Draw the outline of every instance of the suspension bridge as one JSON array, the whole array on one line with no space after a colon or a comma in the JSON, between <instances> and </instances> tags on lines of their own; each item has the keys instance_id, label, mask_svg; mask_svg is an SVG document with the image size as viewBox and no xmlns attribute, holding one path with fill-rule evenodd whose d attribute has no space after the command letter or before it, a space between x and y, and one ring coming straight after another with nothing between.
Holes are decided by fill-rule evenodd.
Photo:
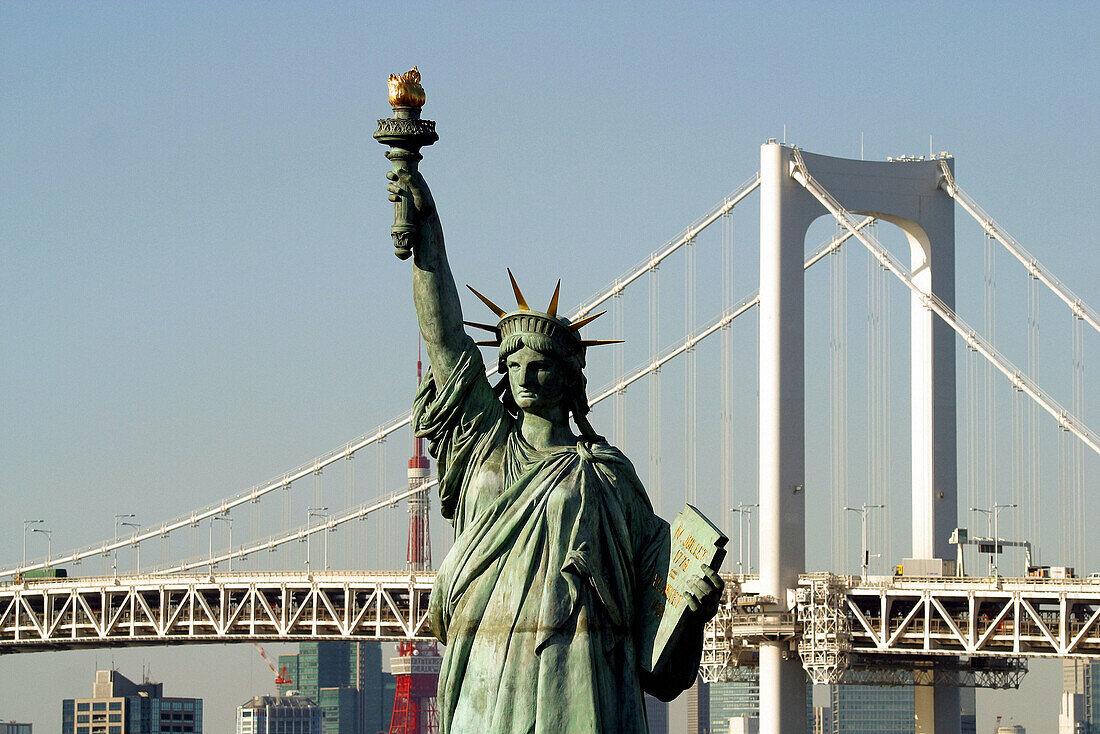
<instances>
[{"instance_id":1,"label":"suspension bridge","mask_svg":"<svg viewBox=\"0 0 1100 734\"><path fill-rule=\"evenodd\" d=\"M761 168L696 222L575 308L572 319L612 310L614 337L628 340L588 371L613 377L589 397L610 438L634 458L660 513L674 512L681 499L698 505L739 535L722 609L707 629L701 676L708 681L760 678L762 731L803 731L805 682L918 685L917 708L923 731L958 731L958 686L1013 688L1036 657L1100 657L1100 581L1084 577L1085 462L1100 452L1100 437L1085 424L1085 334L1100 330L1100 317L959 187L949 154L874 162L831 158L770 141L761 148ZM406 529L394 508L429 491L435 482L400 487L385 459L385 445L408 435L408 414L275 478L161 523L139 525L132 514L117 515L114 535L92 545L26 558L27 537L44 529L25 520L23 560L0 567L0 654L87 647L257 641L424 639L432 571L403 567L395 552ZM985 248L982 328L964 322L956 306L956 215L962 211ZM1040 384L1040 301L1059 310L1070 331L1069 378ZM1006 326L997 304L997 259L1015 263L1026 297L1025 317ZM849 316L852 250L865 253L867 317L860 331ZM828 272L828 308L808 307L806 272L825 262ZM897 303L907 304L908 365L896 360ZM356 475L357 456L375 464L374 499L356 504L364 474ZM861 518L860 574L851 573L849 510ZM832 233L808 253L805 243L817 220L831 221ZM806 404L809 383L829 398L821 416ZM324 482L325 473L343 473L344 505ZM1002 550L1027 546L1026 562L997 563ZM747 262L760 277L739 294L737 276ZM760 235L735 236L743 212ZM965 549L974 544L993 561L973 557L966 575ZM900 230L908 265L888 237ZM705 266L697 268L697 252L713 245ZM710 320L696 318L709 293ZM1060 481L1049 487L1051 452ZM103 572L76 574L102 559ZM126 553L130 570L118 569L119 551ZM807 536L806 513L818 519Z\"/></svg>"}]
</instances>

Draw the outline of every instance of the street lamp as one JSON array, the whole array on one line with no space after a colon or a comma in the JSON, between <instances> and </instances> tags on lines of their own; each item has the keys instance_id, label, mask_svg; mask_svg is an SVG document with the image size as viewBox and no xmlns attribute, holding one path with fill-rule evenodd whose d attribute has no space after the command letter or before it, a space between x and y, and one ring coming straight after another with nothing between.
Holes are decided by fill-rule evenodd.
<instances>
[{"instance_id":1,"label":"street lamp","mask_svg":"<svg viewBox=\"0 0 1100 734\"><path fill-rule=\"evenodd\" d=\"M50 560L52 556L52 530L49 529L34 528L30 529L32 533L41 533L47 535L48 547L45 568L48 569L50 565Z\"/></svg>"},{"instance_id":2,"label":"street lamp","mask_svg":"<svg viewBox=\"0 0 1100 734\"><path fill-rule=\"evenodd\" d=\"M23 529L22 564L19 571L22 572L27 563L26 558L26 539L29 525L44 523L44 520L35 520L23 519Z\"/></svg>"},{"instance_id":3,"label":"street lamp","mask_svg":"<svg viewBox=\"0 0 1100 734\"><path fill-rule=\"evenodd\" d=\"M740 503L735 507L730 508L730 511L738 513L739 541L738 574L744 574L744 568L743 560L745 547L749 547L749 571L751 574L751 514L753 508L758 508L760 504L754 503L752 504ZM750 535L748 544L744 543L744 530L742 520L744 519L748 520L749 534Z\"/></svg>"},{"instance_id":4,"label":"street lamp","mask_svg":"<svg viewBox=\"0 0 1100 734\"><path fill-rule=\"evenodd\" d=\"M307 575L310 570L310 532L311 518L316 517L327 518L327 507L309 507L307 511L306 540L307 545L306 562ZM326 532L324 547L324 566L326 571L328 566L327 559L327 534Z\"/></svg>"},{"instance_id":5,"label":"street lamp","mask_svg":"<svg viewBox=\"0 0 1100 734\"><path fill-rule=\"evenodd\" d=\"M1001 547L999 543L999 515L1001 510L1008 508L1015 508L1019 506L1015 503L1003 503L1001 504L994 504L988 509L984 508L970 507L971 511L986 514L989 519L990 529L993 536L993 551L990 555L990 563L993 577L999 576L999 569L997 556Z\"/></svg>"},{"instance_id":6,"label":"street lamp","mask_svg":"<svg viewBox=\"0 0 1100 734\"><path fill-rule=\"evenodd\" d=\"M843 510L859 513L861 520L861 576L866 578L868 570L870 556L869 552L867 536L867 514L870 509L881 509L886 506L882 504L869 504L865 503L859 508L845 506Z\"/></svg>"},{"instance_id":7,"label":"street lamp","mask_svg":"<svg viewBox=\"0 0 1100 734\"><path fill-rule=\"evenodd\" d=\"M115 541L117 543L121 521L125 519L131 519L136 517L136 515L132 513L127 513L123 514L117 514L114 516L115 526ZM117 547L112 550L112 577L117 577Z\"/></svg>"},{"instance_id":8,"label":"street lamp","mask_svg":"<svg viewBox=\"0 0 1100 734\"><path fill-rule=\"evenodd\" d=\"M228 525L230 556L228 561L229 565L229 570L232 571L232 518L227 511L222 513L211 516L209 527L209 561L208 570L212 574L213 566L213 524L216 520L225 522Z\"/></svg>"},{"instance_id":9,"label":"street lamp","mask_svg":"<svg viewBox=\"0 0 1100 734\"><path fill-rule=\"evenodd\" d=\"M140 572L140 542L131 544L135 547L137 552L135 573ZM131 527L135 528L135 536L141 525L138 523L124 521L119 523L119 527Z\"/></svg>"}]
</instances>

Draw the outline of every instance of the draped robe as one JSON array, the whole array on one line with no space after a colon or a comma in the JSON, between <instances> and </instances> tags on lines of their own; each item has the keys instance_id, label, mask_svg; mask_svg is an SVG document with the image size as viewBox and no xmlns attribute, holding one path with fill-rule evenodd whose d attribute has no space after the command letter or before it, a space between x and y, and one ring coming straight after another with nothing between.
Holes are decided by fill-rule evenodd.
<instances>
[{"instance_id":1,"label":"draped robe","mask_svg":"<svg viewBox=\"0 0 1100 734\"><path fill-rule=\"evenodd\" d=\"M445 383L439 385L430 369L421 385L414 406L415 427L437 459L442 514L454 525L455 543L439 569L430 599L429 618L433 633L445 644L437 700L441 734L646 734L647 728L642 686L646 674L637 666L637 623L643 586L659 567L661 533L668 533L668 524L656 516L634 468L620 451L600 441L541 451L523 440L518 424L492 392L479 354L471 345Z\"/></svg>"}]
</instances>

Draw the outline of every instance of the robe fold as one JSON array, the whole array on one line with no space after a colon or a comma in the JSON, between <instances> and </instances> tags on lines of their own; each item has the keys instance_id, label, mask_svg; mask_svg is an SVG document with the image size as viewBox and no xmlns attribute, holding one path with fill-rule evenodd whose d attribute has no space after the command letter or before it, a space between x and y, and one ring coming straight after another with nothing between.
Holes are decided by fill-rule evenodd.
<instances>
[{"instance_id":1,"label":"robe fold","mask_svg":"<svg viewBox=\"0 0 1100 734\"><path fill-rule=\"evenodd\" d=\"M644 586L658 568L660 539L669 526L656 516L634 468L621 452L605 443L590 442L541 452L522 439L517 419L507 413L487 382L481 356L473 347L462 356L449 379L440 385L429 368L413 405L416 435L428 438L430 453L437 459L442 514L454 525L455 543L439 569L430 599L429 618L433 632L445 644L437 703L441 734L644 734L648 731L637 655L637 618Z\"/></svg>"}]
</instances>

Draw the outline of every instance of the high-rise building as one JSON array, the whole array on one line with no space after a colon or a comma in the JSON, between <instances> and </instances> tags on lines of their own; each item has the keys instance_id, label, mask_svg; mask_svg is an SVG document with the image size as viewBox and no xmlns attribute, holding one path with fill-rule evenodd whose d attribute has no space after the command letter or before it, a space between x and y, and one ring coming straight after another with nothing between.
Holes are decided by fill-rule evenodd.
<instances>
[{"instance_id":1,"label":"high-rise building","mask_svg":"<svg viewBox=\"0 0 1100 734\"><path fill-rule=\"evenodd\" d=\"M660 700L647 694L645 697L646 715L649 728L649 734L669 734L669 708L667 703Z\"/></svg>"},{"instance_id":2,"label":"high-rise building","mask_svg":"<svg viewBox=\"0 0 1100 734\"><path fill-rule=\"evenodd\" d=\"M729 728L729 719L740 717L759 717L759 680L745 681L719 682L709 684L709 724L711 732L724 732Z\"/></svg>"},{"instance_id":3,"label":"high-rise building","mask_svg":"<svg viewBox=\"0 0 1100 734\"><path fill-rule=\"evenodd\" d=\"M1060 705L1058 734L1090 734L1088 725L1085 720L1084 703L1084 695L1077 693L1063 692Z\"/></svg>"},{"instance_id":4,"label":"high-rise building","mask_svg":"<svg viewBox=\"0 0 1100 734\"><path fill-rule=\"evenodd\" d=\"M977 734L976 691L974 688L960 688L960 734Z\"/></svg>"},{"instance_id":5,"label":"high-rise building","mask_svg":"<svg viewBox=\"0 0 1100 734\"><path fill-rule=\"evenodd\" d=\"M713 734L724 734L731 729L731 721L737 720L736 727L751 729L755 724L750 719L758 722L759 718L760 695L759 680L755 678L751 680L710 683L708 689L709 731ZM807 710L807 734L813 734L814 728L813 685L807 682L806 702ZM823 734L831 734L831 730L827 729Z\"/></svg>"},{"instance_id":6,"label":"high-rise building","mask_svg":"<svg viewBox=\"0 0 1100 734\"><path fill-rule=\"evenodd\" d=\"M759 716L752 716L741 715L728 718L726 729L712 729L717 734L724 734L728 731L728 734L759 734Z\"/></svg>"},{"instance_id":7,"label":"high-rise building","mask_svg":"<svg viewBox=\"0 0 1100 734\"><path fill-rule=\"evenodd\" d=\"M32 734L32 724L28 723L21 723L13 721L7 722L0 722L0 734Z\"/></svg>"},{"instance_id":8,"label":"high-rise building","mask_svg":"<svg viewBox=\"0 0 1100 734\"><path fill-rule=\"evenodd\" d=\"M687 734L712 734L709 705L709 692L710 684L704 682L701 678L697 677L695 682L687 691Z\"/></svg>"},{"instance_id":9,"label":"high-rise building","mask_svg":"<svg viewBox=\"0 0 1100 734\"><path fill-rule=\"evenodd\" d=\"M323 713L322 707L306 696L286 695L284 696L257 696L237 708L236 734L323 734Z\"/></svg>"},{"instance_id":10,"label":"high-rise building","mask_svg":"<svg viewBox=\"0 0 1100 734\"><path fill-rule=\"evenodd\" d=\"M286 677L291 682L278 685L280 696L293 690L312 699L321 706L325 713L323 734L373 734L388 729L393 703L392 676L382 671L381 643L372 642L301 642L298 655L280 655L278 666L286 669Z\"/></svg>"},{"instance_id":11,"label":"high-rise building","mask_svg":"<svg viewBox=\"0 0 1100 734\"><path fill-rule=\"evenodd\" d=\"M1083 732L1100 732L1100 665L1083 660L1067 659L1063 662L1063 692L1069 694L1078 694L1081 698L1073 713L1084 726Z\"/></svg>"},{"instance_id":12,"label":"high-rise building","mask_svg":"<svg viewBox=\"0 0 1100 734\"><path fill-rule=\"evenodd\" d=\"M62 703L62 734L202 734L202 699L163 696L163 683L144 682L140 684L134 683L115 670L96 671L92 698L64 699Z\"/></svg>"},{"instance_id":13,"label":"high-rise building","mask_svg":"<svg viewBox=\"0 0 1100 734\"><path fill-rule=\"evenodd\" d=\"M833 732L842 732L846 734L913 734L915 730L915 700L913 686L886 687L861 685L832 685L830 693L830 703Z\"/></svg>"}]
</instances>

